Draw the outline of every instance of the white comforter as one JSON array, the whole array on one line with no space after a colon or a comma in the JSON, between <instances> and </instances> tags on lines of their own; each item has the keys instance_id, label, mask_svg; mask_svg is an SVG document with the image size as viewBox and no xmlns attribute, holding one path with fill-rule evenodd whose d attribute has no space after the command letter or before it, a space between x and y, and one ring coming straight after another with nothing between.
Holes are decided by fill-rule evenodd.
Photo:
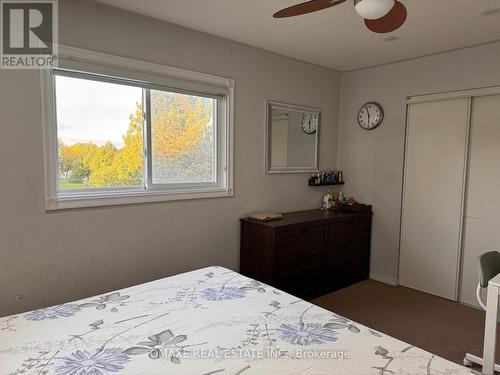
<instances>
[{"instance_id":1,"label":"white comforter","mask_svg":"<svg viewBox=\"0 0 500 375\"><path fill-rule=\"evenodd\" d=\"M56 375L149 375L188 374L205 375L212 374L251 375L302 374L309 375L332 374L340 375L357 374L372 374L453 375L472 374L470 370L378 332L263 284L221 267L209 267L121 290L101 296L6 317L0 319L0 374Z\"/></svg>"}]
</instances>

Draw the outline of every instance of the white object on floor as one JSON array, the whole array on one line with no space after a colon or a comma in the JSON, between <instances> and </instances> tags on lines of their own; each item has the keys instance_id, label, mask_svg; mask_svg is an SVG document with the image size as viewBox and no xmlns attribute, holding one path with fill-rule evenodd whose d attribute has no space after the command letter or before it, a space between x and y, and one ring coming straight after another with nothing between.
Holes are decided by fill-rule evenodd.
<instances>
[{"instance_id":1,"label":"white object on floor","mask_svg":"<svg viewBox=\"0 0 500 375\"><path fill-rule=\"evenodd\" d=\"M466 353L463 364L470 367L474 362L483 366L483 374L489 375L493 375L494 370L500 371L500 366L495 364L496 328L497 330L498 297L500 290L500 252L495 251L491 251L485 253L478 257L476 262L479 280L476 290L476 297L479 304L486 311L485 332L484 337L483 358ZM484 287L488 289L486 306L481 298L481 292Z\"/></svg>"},{"instance_id":2,"label":"white object on floor","mask_svg":"<svg viewBox=\"0 0 500 375\"><path fill-rule=\"evenodd\" d=\"M482 372L487 375L493 375L494 370L500 371L500 366L495 364L496 335L498 308L498 302L500 290L500 274L490 280L488 284L486 317L485 326L485 331L483 352L484 360Z\"/></svg>"}]
</instances>

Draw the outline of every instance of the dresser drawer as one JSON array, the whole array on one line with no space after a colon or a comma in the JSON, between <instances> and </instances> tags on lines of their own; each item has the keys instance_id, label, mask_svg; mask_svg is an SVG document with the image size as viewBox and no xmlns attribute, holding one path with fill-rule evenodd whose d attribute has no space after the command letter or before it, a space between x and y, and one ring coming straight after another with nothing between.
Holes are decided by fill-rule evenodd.
<instances>
[{"instance_id":1,"label":"dresser drawer","mask_svg":"<svg viewBox=\"0 0 500 375\"><path fill-rule=\"evenodd\" d=\"M331 224L329 227L329 240L327 256L328 259L337 259L358 255L369 252L370 234L370 224L369 220L357 219L353 219Z\"/></svg>"},{"instance_id":2,"label":"dresser drawer","mask_svg":"<svg viewBox=\"0 0 500 375\"><path fill-rule=\"evenodd\" d=\"M370 217L355 217L351 218L346 218L333 223L329 225L330 235L336 238L350 237L357 234L364 233L368 232L370 227Z\"/></svg>"},{"instance_id":3,"label":"dresser drawer","mask_svg":"<svg viewBox=\"0 0 500 375\"><path fill-rule=\"evenodd\" d=\"M369 236L360 234L359 235L350 237L338 238L333 238L330 242L328 247L327 256L326 254L327 259L337 259L364 254L369 252Z\"/></svg>"},{"instance_id":4,"label":"dresser drawer","mask_svg":"<svg viewBox=\"0 0 500 375\"><path fill-rule=\"evenodd\" d=\"M325 258L327 243L328 227L324 225L320 226L305 227L300 229L279 233L277 239L277 252L276 265L278 274L281 275L295 271L299 271L305 268L320 265L324 262Z\"/></svg>"},{"instance_id":5,"label":"dresser drawer","mask_svg":"<svg viewBox=\"0 0 500 375\"><path fill-rule=\"evenodd\" d=\"M313 244L307 245L307 244L300 247L293 247L286 249L281 249L278 253L278 257L276 260L277 270L279 275L299 270L324 263L326 252L326 244Z\"/></svg>"},{"instance_id":6,"label":"dresser drawer","mask_svg":"<svg viewBox=\"0 0 500 375\"><path fill-rule=\"evenodd\" d=\"M276 279L275 286L280 289L288 293L296 295L302 295L310 292L313 290L323 288L324 264L303 269L299 271L281 275Z\"/></svg>"},{"instance_id":7,"label":"dresser drawer","mask_svg":"<svg viewBox=\"0 0 500 375\"><path fill-rule=\"evenodd\" d=\"M281 232L277 236L277 246L278 250L288 250L296 248L302 248L306 246L323 246L327 243L328 230L328 226L324 225L318 226L308 226L297 229Z\"/></svg>"}]
</instances>

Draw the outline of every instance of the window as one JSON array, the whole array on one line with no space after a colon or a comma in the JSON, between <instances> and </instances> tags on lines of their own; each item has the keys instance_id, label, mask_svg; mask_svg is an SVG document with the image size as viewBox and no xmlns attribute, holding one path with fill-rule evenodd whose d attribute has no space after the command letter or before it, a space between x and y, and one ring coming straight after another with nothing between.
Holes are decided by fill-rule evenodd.
<instances>
[{"instance_id":1,"label":"window","mask_svg":"<svg viewBox=\"0 0 500 375\"><path fill-rule=\"evenodd\" d=\"M77 190L88 191L113 187L139 187L144 185L144 155L142 103L143 90L137 87L99 81L90 78L74 77L63 75L55 71L56 116L58 147L58 192L71 194Z\"/></svg>"},{"instance_id":2,"label":"window","mask_svg":"<svg viewBox=\"0 0 500 375\"><path fill-rule=\"evenodd\" d=\"M232 196L232 110L233 80L66 47L62 48L58 68L41 73L45 115L46 209L55 209L198 198Z\"/></svg>"},{"instance_id":3,"label":"window","mask_svg":"<svg viewBox=\"0 0 500 375\"><path fill-rule=\"evenodd\" d=\"M146 94L150 116L151 148L151 154L150 167L152 176L150 181L153 186L159 186L178 183L212 183L216 181L215 167L216 153L214 131L216 124L216 111L217 101L212 98L190 95L178 94L157 90L149 90Z\"/></svg>"}]
</instances>

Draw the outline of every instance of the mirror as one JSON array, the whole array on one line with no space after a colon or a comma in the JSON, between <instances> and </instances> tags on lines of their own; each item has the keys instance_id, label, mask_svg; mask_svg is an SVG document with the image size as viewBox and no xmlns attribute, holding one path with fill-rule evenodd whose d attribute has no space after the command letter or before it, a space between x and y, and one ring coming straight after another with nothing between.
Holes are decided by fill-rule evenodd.
<instances>
[{"instance_id":1,"label":"mirror","mask_svg":"<svg viewBox=\"0 0 500 375\"><path fill-rule=\"evenodd\" d=\"M266 137L266 173L285 173L318 172L318 155L320 123L320 110L316 108L308 107L268 101L267 106Z\"/></svg>"}]
</instances>

